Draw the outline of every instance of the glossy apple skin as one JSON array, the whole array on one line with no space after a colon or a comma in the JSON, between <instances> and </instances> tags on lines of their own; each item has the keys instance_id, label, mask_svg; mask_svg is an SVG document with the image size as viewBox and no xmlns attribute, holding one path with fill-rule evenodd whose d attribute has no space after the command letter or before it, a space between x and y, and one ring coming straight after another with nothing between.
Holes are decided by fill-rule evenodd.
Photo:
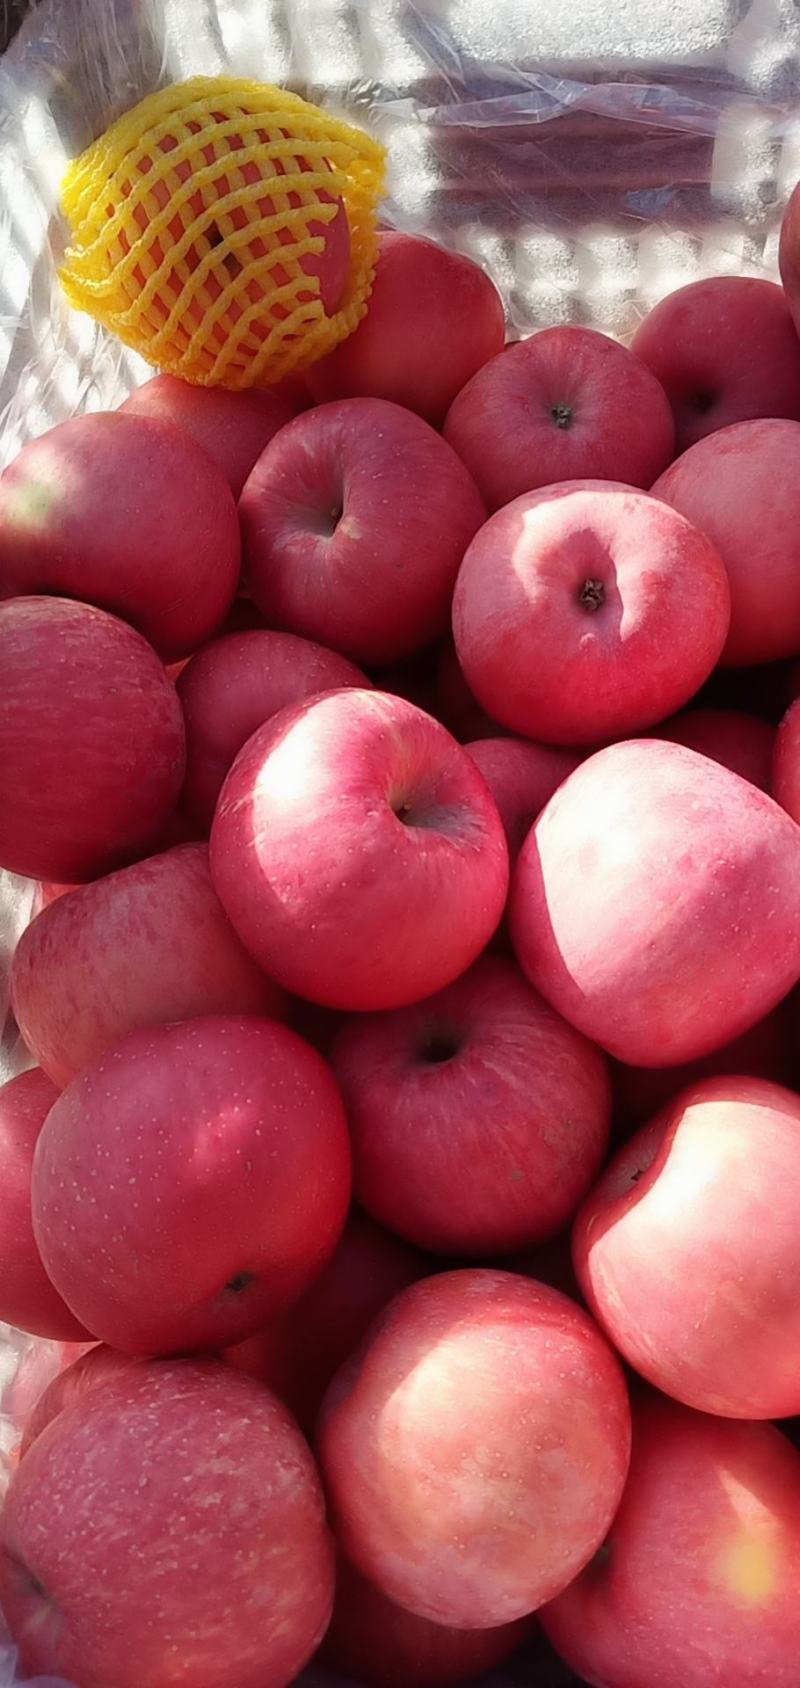
<instances>
[{"instance_id":1,"label":"glossy apple skin","mask_svg":"<svg viewBox=\"0 0 800 1688\"><path fill-rule=\"evenodd\" d=\"M0 1212L0 1317L4 1322L41 1337L62 1341L79 1341L87 1335L83 1327L67 1307L46 1274L34 1237L31 1214L31 1174L35 1145L49 1110L58 1099L59 1091L44 1072L35 1067L0 1085L0 1168L2 1175L3 1200Z\"/></svg>"},{"instance_id":2,"label":"glossy apple skin","mask_svg":"<svg viewBox=\"0 0 800 1688\"><path fill-rule=\"evenodd\" d=\"M14 1014L28 1048L60 1089L126 1034L137 1029L210 1014L251 1014L282 1017L287 1007L282 993L263 973L241 945L212 887L205 844L187 843L64 894L44 909L22 935L12 960L11 995Z\"/></svg>"},{"instance_id":3,"label":"glossy apple skin","mask_svg":"<svg viewBox=\"0 0 800 1688\"><path fill-rule=\"evenodd\" d=\"M657 480L651 490L705 532L724 561L731 587L731 624L721 662L731 667L765 664L796 655L800 647L800 421L768 419L737 423L703 439L683 453Z\"/></svg>"},{"instance_id":4,"label":"glossy apple skin","mask_svg":"<svg viewBox=\"0 0 800 1688\"><path fill-rule=\"evenodd\" d=\"M690 283L665 297L648 313L632 340L631 348L659 380L672 407L676 430L676 454L681 452L701 438L739 421L761 418L800 418L800 345L783 288L760 277L716 276Z\"/></svg>"},{"instance_id":5,"label":"glossy apple skin","mask_svg":"<svg viewBox=\"0 0 800 1688\"><path fill-rule=\"evenodd\" d=\"M583 1681L628 1688L708 1688L712 1682L723 1688L795 1688L800 1629L796 1592L800 1568L800 1456L780 1431L768 1424L735 1422L698 1414L655 1395L635 1400L632 1464L623 1499L602 1551L571 1586L539 1615L547 1636Z\"/></svg>"},{"instance_id":6,"label":"glossy apple skin","mask_svg":"<svg viewBox=\"0 0 800 1688\"><path fill-rule=\"evenodd\" d=\"M187 770L182 801L198 824L209 829L219 793L235 758L253 732L284 707L326 690L370 686L367 677L344 657L313 642L288 633L254 630L238 632L210 642L190 660L176 682L187 733Z\"/></svg>"},{"instance_id":7,"label":"glossy apple skin","mask_svg":"<svg viewBox=\"0 0 800 1688\"><path fill-rule=\"evenodd\" d=\"M775 730L770 723L743 710L723 708L700 707L688 709L662 722L653 731L653 736L691 748L721 764L767 793L772 790L772 766L775 742Z\"/></svg>"},{"instance_id":8,"label":"glossy apple skin","mask_svg":"<svg viewBox=\"0 0 800 1688\"><path fill-rule=\"evenodd\" d=\"M22 597L0 605L0 785L15 798L0 811L0 865L23 876L70 884L90 879L143 853L156 841L176 803L185 771L185 735L179 701L160 661L145 640L122 621L88 605L55 598Z\"/></svg>"},{"instance_id":9,"label":"glossy apple skin","mask_svg":"<svg viewBox=\"0 0 800 1688\"><path fill-rule=\"evenodd\" d=\"M211 834L210 859L214 886L242 941L269 974L288 989L323 1006L356 1010L390 1008L423 998L458 976L480 954L499 923L508 890L508 854L501 822L487 786L468 755L437 722L406 700L379 692L346 690L320 696L273 718L254 734L237 757L220 794Z\"/></svg>"},{"instance_id":10,"label":"glossy apple skin","mask_svg":"<svg viewBox=\"0 0 800 1688\"><path fill-rule=\"evenodd\" d=\"M772 791L776 800L796 822L800 824L800 697L790 707L780 723L776 737L772 773Z\"/></svg>"},{"instance_id":11,"label":"glossy apple skin","mask_svg":"<svg viewBox=\"0 0 800 1688\"><path fill-rule=\"evenodd\" d=\"M800 1321L791 1287L800 1268L793 1193L800 1185L800 1094L765 1080L726 1076L707 1079L681 1093L618 1151L574 1221L573 1252L577 1274L589 1308L625 1359L661 1391L699 1410L737 1418L781 1418L800 1413Z\"/></svg>"},{"instance_id":12,"label":"glossy apple skin","mask_svg":"<svg viewBox=\"0 0 800 1688\"><path fill-rule=\"evenodd\" d=\"M385 230L378 236L378 259L367 314L352 335L308 371L308 382L317 403L354 396L370 396L396 402L439 426L456 395L477 370L503 350L505 331L503 301L489 276L471 260L418 236Z\"/></svg>"},{"instance_id":13,"label":"glossy apple skin","mask_svg":"<svg viewBox=\"0 0 800 1688\"><path fill-rule=\"evenodd\" d=\"M510 929L517 958L529 979L565 1018L616 1058L634 1066L671 1066L703 1056L731 1041L775 1007L800 977L800 830L770 798L722 766L682 746L644 739L615 744L590 757L563 783L532 828L517 863L510 901Z\"/></svg>"},{"instance_id":14,"label":"glossy apple skin","mask_svg":"<svg viewBox=\"0 0 800 1688\"><path fill-rule=\"evenodd\" d=\"M334 1374L357 1346L376 1317L396 1294L431 1271L430 1261L354 1207L335 1252L299 1301L244 1342L224 1350L225 1362L261 1380L286 1402L306 1432L312 1431L322 1398Z\"/></svg>"},{"instance_id":15,"label":"glossy apple skin","mask_svg":"<svg viewBox=\"0 0 800 1688\"><path fill-rule=\"evenodd\" d=\"M97 413L72 418L27 444L0 479L0 598L43 591L95 603L132 623L167 661L187 655L214 632L230 608L240 572L240 544L234 499L223 473L191 437L170 423L119 413Z\"/></svg>"},{"instance_id":16,"label":"glossy apple skin","mask_svg":"<svg viewBox=\"0 0 800 1688\"><path fill-rule=\"evenodd\" d=\"M470 741L465 747L488 784L504 826L512 866L534 821L559 786L577 764L577 758L573 753L510 736L503 738L487 738Z\"/></svg>"},{"instance_id":17,"label":"glossy apple skin","mask_svg":"<svg viewBox=\"0 0 800 1688\"><path fill-rule=\"evenodd\" d=\"M147 1354L214 1348L242 1339L299 1297L333 1252L344 1225L350 1196L350 1149L342 1101L329 1068L310 1046L278 1022L220 1015L131 1033L72 1081L50 1113L37 1145L33 1182L34 1231L50 1277L95 1336L126 1352Z\"/></svg>"},{"instance_id":18,"label":"glossy apple skin","mask_svg":"<svg viewBox=\"0 0 800 1688\"><path fill-rule=\"evenodd\" d=\"M227 481L234 498L238 499L244 484L257 459L278 430L302 408L282 387L233 391L220 387L199 387L167 373L160 373L137 388L119 409L121 414L140 416L173 424L189 435L217 465Z\"/></svg>"},{"instance_id":19,"label":"glossy apple skin","mask_svg":"<svg viewBox=\"0 0 800 1688\"><path fill-rule=\"evenodd\" d=\"M320 1653L320 1661L368 1688L454 1688L501 1665L529 1634L530 1621L523 1620L483 1630L466 1630L435 1624L398 1606L342 1556L338 1557L334 1614Z\"/></svg>"},{"instance_id":20,"label":"glossy apple skin","mask_svg":"<svg viewBox=\"0 0 800 1688\"><path fill-rule=\"evenodd\" d=\"M607 1064L601 1053L547 1006L509 959L484 955L456 982L422 1003L390 1013L354 1016L337 1037L331 1059L341 1087L352 1135L355 1195L378 1220L418 1246L434 1253L478 1258L532 1247L567 1225L598 1171L607 1147L611 1100Z\"/></svg>"},{"instance_id":21,"label":"glossy apple skin","mask_svg":"<svg viewBox=\"0 0 800 1688\"><path fill-rule=\"evenodd\" d=\"M730 591L723 561L705 535L647 494L619 483L578 480L549 487L516 499L487 520L466 551L453 596L452 621L457 655L470 689L490 715L512 731L545 743L586 746L651 726L688 701L711 673L724 646L730 619Z\"/></svg>"},{"instance_id":22,"label":"glossy apple skin","mask_svg":"<svg viewBox=\"0 0 800 1688\"><path fill-rule=\"evenodd\" d=\"M465 549L485 519L486 509L472 477L455 452L430 425L409 411L381 399L353 398L306 411L280 431L258 460L239 500L247 590L269 625L316 640L364 665L388 663L416 652L447 631L453 586Z\"/></svg>"},{"instance_id":23,"label":"glossy apple skin","mask_svg":"<svg viewBox=\"0 0 800 1688\"><path fill-rule=\"evenodd\" d=\"M113 1371L61 1411L31 1445L12 1480L0 1524L0 1599L26 1675L56 1676L93 1688L163 1688L167 1673L190 1688L282 1688L295 1677L325 1632L333 1600L334 1567L321 1487L309 1449L288 1412L270 1392L214 1361L145 1362Z\"/></svg>"},{"instance_id":24,"label":"glossy apple skin","mask_svg":"<svg viewBox=\"0 0 800 1688\"><path fill-rule=\"evenodd\" d=\"M562 326L543 330L504 350L481 369L458 394L447 415L443 433L473 474L489 509L494 511L525 493L566 480L601 479L647 488L674 456L674 424L667 396L653 373L631 352L595 329Z\"/></svg>"},{"instance_id":25,"label":"glossy apple skin","mask_svg":"<svg viewBox=\"0 0 800 1688\"><path fill-rule=\"evenodd\" d=\"M347 1556L394 1601L432 1621L468 1630L517 1621L568 1584L600 1545L619 1502L628 1466L630 1422L625 1382L618 1361L589 1317L559 1292L511 1273L473 1269L438 1274L397 1296L332 1383L323 1405L317 1443L338 1540Z\"/></svg>"}]
</instances>

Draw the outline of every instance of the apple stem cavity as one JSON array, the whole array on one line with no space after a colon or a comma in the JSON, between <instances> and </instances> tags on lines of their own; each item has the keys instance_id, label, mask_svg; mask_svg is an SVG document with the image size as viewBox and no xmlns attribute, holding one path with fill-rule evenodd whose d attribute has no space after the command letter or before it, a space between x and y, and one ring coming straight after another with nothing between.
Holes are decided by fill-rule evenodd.
<instances>
[{"instance_id":1,"label":"apple stem cavity","mask_svg":"<svg viewBox=\"0 0 800 1688\"><path fill-rule=\"evenodd\" d=\"M590 614L601 608L605 601L605 589L602 580L587 578L581 587L578 596L578 602Z\"/></svg>"},{"instance_id":2,"label":"apple stem cavity","mask_svg":"<svg viewBox=\"0 0 800 1688\"><path fill-rule=\"evenodd\" d=\"M572 406L564 403L557 403L551 407L551 416L556 428L566 431L570 429L573 419L573 411Z\"/></svg>"},{"instance_id":3,"label":"apple stem cavity","mask_svg":"<svg viewBox=\"0 0 800 1688\"><path fill-rule=\"evenodd\" d=\"M455 1057L461 1050L461 1041L454 1032L442 1029L431 1033L422 1046L420 1052L421 1059L428 1064L439 1065L445 1064Z\"/></svg>"},{"instance_id":4,"label":"apple stem cavity","mask_svg":"<svg viewBox=\"0 0 800 1688\"><path fill-rule=\"evenodd\" d=\"M255 1280L254 1274L247 1271L241 1271L233 1276L225 1286L223 1293L231 1296L238 1297L244 1294Z\"/></svg>"}]
</instances>

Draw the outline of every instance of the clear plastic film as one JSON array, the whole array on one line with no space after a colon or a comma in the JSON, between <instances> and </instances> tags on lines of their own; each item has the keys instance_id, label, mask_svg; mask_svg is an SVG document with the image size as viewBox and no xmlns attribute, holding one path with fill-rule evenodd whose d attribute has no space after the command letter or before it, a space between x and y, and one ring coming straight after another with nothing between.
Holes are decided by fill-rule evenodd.
<instances>
[{"instance_id":1,"label":"clear plastic film","mask_svg":"<svg viewBox=\"0 0 800 1688\"><path fill-rule=\"evenodd\" d=\"M72 414L115 407L148 372L143 362L95 322L69 308L56 276L66 237L57 199L68 162L141 97L178 79L223 72L282 85L375 134L389 149L389 192L383 208L384 223L428 235L473 257L490 272L503 293L512 337L555 323L586 323L626 340L655 301L686 281L716 273L776 276L781 211L800 172L800 13L795 0L518 0L91 0L40 0L0 65L0 467L11 460L25 441ZM57 1347L8 1333L0 1344L0 1456L8 1467L23 1411L58 1364ZM0 871L0 1080L28 1064L9 1015L9 955L34 906L34 889ZM493 1676L486 1688L536 1681L538 1688L560 1688L571 1678L557 1666L536 1662ZM15 1683L13 1650L0 1640L0 1688ZM306 1688L336 1688L336 1679L316 1670L306 1674Z\"/></svg>"}]
</instances>

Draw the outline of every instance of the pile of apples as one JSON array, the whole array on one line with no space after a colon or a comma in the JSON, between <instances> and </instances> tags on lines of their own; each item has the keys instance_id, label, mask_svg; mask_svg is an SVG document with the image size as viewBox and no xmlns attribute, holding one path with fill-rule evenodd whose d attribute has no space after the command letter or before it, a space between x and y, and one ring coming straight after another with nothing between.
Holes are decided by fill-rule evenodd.
<instances>
[{"instance_id":1,"label":"pile of apples","mask_svg":"<svg viewBox=\"0 0 800 1688\"><path fill-rule=\"evenodd\" d=\"M581 1680L608 1688L797 1688L800 1652L800 1457L791 1422L800 1406L800 418L800 346L786 292L768 280L721 278L687 286L651 311L628 349L589 329L557 326L506 348L502 304L488 276L466 259L410 235L384 234L369 316L303 383L236 394L155 376L115 412L70 420L25 447L0 482L0 866L39 882L38 911L12 958L13 1013L34 1065L0 1090L0 1318L63 1345L63 1367L28 1415L0 1522L0 1603L25 1670L90 1688L285 1688L310 1661L376 1688L440 1688L475 1677L542 1633Z\"/></svg>"}]
</instances>

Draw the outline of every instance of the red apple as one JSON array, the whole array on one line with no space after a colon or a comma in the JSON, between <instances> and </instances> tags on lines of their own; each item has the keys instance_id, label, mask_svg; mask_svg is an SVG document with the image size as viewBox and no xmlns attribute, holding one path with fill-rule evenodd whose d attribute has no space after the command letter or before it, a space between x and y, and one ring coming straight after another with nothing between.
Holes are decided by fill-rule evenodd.
<instances>
[{"instance_id":1,"label":"red apple","mask_svg":"<svg viewBox=\"0 0 800 1688\"><path fill-rule=\"evenodd\" d=\"M661 300L647 315L634 336L631 349L657 376L672 406L676 430L676 448L679 453L703 437L738 421L759 418L800 418L800 346L783 289L769 280L742 276L716 276L689 283Z\"/></svg>"},{"instance_id":2,"label":"red apple","mask_svg":"<svg viewBox=\"0 0 800 1688\"><path fill-rule=\"evenodd\" d=\"M655 731L655 736L663 740L684 745L718 762L766 792L771 792L772 765L776 731L769 723L741 710L725 708L692 708L662 722Z\"/></svg>"},{"instance_id":3,"label":"red apple","mask_svg":"<svg viewBox=\"0 0 800 1688\"><path fill-rule=\"evenodd\" d=\"M211 884L206 845L185 844L68 893L43 910L20 939L12 963L11 994L15 1017L28 1049L60 1088L129 1031L212 1013L280 1015L284 1008L282 993L260 970L237 939Z\"/></svg>"},{"instance_id":4,"label":"red apple","mask_svg":"<svg viewBox=\"0 0 800 1688\"><path fill-rule=\"evenodd\" d=\"M721 663L731 667L770 663L800 651L800 422L770 419L737 423L692 445L654 484L652 491L705 532L724 561L731 587L731 624Z\"/></svg>"},{"instance_id":5,"label":"red apple","mask_svg":"<svg viewBox=\"0 0 800 1688\"><path fill-rule=\"evenodd\" d=\"M0 597L44 591L92 602L129 620L167 659L189 654L221 624L233 598L239 574L240 545L234 500L222 471L186 433L171 424L138 416L99 413L73 418L27 444L0 479Z\"/></svg>"},{"instance_id":6,"label":"red apple","mask_svg":"<svg viewBox=\"0 0 800 1688\"><path fill-rule=\"evenodd\" d=\"M655 1396L636 1403L631 1469L623 1500L602 1551L570 1588L540 1614L547 1636L586 1682L624 1688L767 1688L796 1688L800 1617L796 1593L800 1571L800 1457L785 1436L771 1425L730 1422L695 1413Z\"/></svg>"},{"instance_id":7,"label":"red apple","mask_svg":"<svg viewBox=\"0 0 800 1688\"><path fill-rule=\"evenodd\" d=\"M502 825L488 788L468 755L435 720L405 700L378 692L343 690L312 699L273 718L254 734L237 757L222 789L211 833L211 869L215 888L243 942L269 974L294 993L332 1008L373 1009L396 1007L432 994L463 972L488 942L502 915L508 884L508 855Z\"/></svg>"},{"instance_id":8,"label":"red apple","mask_svg":"<svg viewBox=\"0 0 800 1688\"><path fill-rule=\"evenodd\" d=\"M617 1133L625 1133L648 1120L683 1090L709 1077L739 1074L791 1084L794 1074L792 1057L793 1031L787 1003L783 1002L769 1014L729 1043L696 1061L667 1068L638 1067L612 1062L611 1071L613 1097L612 1122Z\"/></svg>"},{"instance_id":9,"label":"red apple","mask_svg":"<svg viewBox=\"0 0 800 1688\"><path fill-rule=\"evenodd\" d=\"M337 1564L336 1591L333 1616L320 1653L321 1660L369 1688L454 1688L503 1663L527 1635L529 1624L523 1620L486 1629L464 1629L435 1624L398 1606L341 1555Z\"/></svg>"},{"instance_id":10,"label":"red apple","mask_svg":"<svg viewBox=\"0 0 800 1688\"><path fill-rule=\"evenodd\" d=\"M656 500L623 484L577 480L520 497L489 519L468 548L459 573L453 601L453 627L457 654L470 688L489 714L512 730L542 741L563 744L588 744L657 723L692 696L713 669L725 643L730 617L730 594L723 562L703 534Z\"/></svg>"},{"instance_id":11,"label":"red apple","mask_svg":"<svg viewBox=\"0 0 800 1688\"><path fill-rule=\"evenodd\" d=\"M800 1272L800 1243L796 1223L796 1194L800 1187L800 1095L762 1079L719 1077L705 1080L683 1092L619 1151L578 1214L572 1241L576 1272L591 1310L625 1359L663 1392L700 1410L738 1418L778 1418L800 1413L800 1313L793 1287Z\"/></svg>"},{"instance_id":12,"label":"red apple","mask_svg":"<svg viewBox=\"0 0 800 1688\"><path fill-rule=\"evenodd\" d=\"M611 1089L604 1056L548 1007L508 959L485 955L455 983L424 1002L391 1013L355 1016L340 1035L331 1054L352 1132L354 1189L359 1200L377 1219L418 1246L436 1253L478 1257L530 1247L566 1225L601 1166L608 1140Z\"/></svg>"},{"instance_id":13,"label":"red apple","mask_svg":"<svg viewBox=\"0 0 800 1688\"><path fill-rule=\"evenodd\" d=\"M103 1344L95 1342L65 1349L63 1362L34 1402L25 1422L19 1457L24 1458L32 1445L53 1420L65 1409L75 1406L99 1385L128 1372L142 1364L140 1357L124 1354Z\"/></svg>"},{"instance_id":14,"label":"red apple","mask_svg":"<svg viewBox=\"0 0 800 1688\"><path fill-rule=\"evenodd\" d=\"M185 738L180 705L161 663L142 637L116 618L86 605L53 598L20 598L0 606L0 787L6 796L0 807L0 866L29 877L71 883L89 879L148 849L177 801L184 772Z\"/></svg>"},{"instance_id":15,"label":"red apple","mask_svg":"<svg viewBox=\"0 0 800 1688\"><path fill-rule=\"evenodd\" d=\"M39 1336L57 1340L81 1340L87 1333L63 1301L46 1275L34 1237L31 1216L31 1173L35 1144L48 1113L58 1098L58 1090L41 1070L35 1067L0 1085L0 1167L2 1171L3 1202L0 1211L0 1319Z\"/></svg>"},{"instance_id":16,"label":"red apple","mask_svg":"<svg viewBox=\"0 0 800 1688\"><path fill-rule=\"evenodd\" d=\"M308 372L308 383L317 402L365 395L392 401L418 413L435 425L441 422L457 393L482 365L503 350L505 329L503 301L489 276L469 259L418 236L386 230L379 235L379 254L368 312L354 333Z\"/></svg>"},{"instance_id":17,"label":"red apple","mask_svg":"<svg viewBox=\"0 0 800 1688\"><path fill-rule=\"evenodd\" d=\"M281 709L323 691L371 684L344 656L294 635L270 631L241 632L212 642L190 660L179 679L178 692L183 708L187 735L187 773L182 799L197 822L209 828L223 781L240 749L255 730Z\"/></svg>"},{"instance_id":18,"label":"red apple","mask_svg":"<svg viewBox=\"0 0 800 1688\"><path fill-rule=\"evenodd\" d=\"M419 649L446 630L454 581L466 547L486 516L474 481L449 445L421 418L381 399L355 398L306 412L284 427L261 456L246 485L239 504L248 592L269 623L315 639L363 663L386 663Z\"/></svg>"},{"instance_id":19,"label":"red apple","mask_svg":"<svg viewBox=\"0 0 800 1688\"><path fill-rule=\"evenodd\" d=\"M26 1675L67 1678L88 1688L163 1688L167 1681L199 1688L281 1688L294 1679L328 1627L335 1573L319 1481L309 1449L287 1411L268 1391L213 1361L145 1362L113 1373L63 1410L31 1446L11 1482L0 1523L0 1600Z\"/></svg>"},{"instance_id":20,"label":"red apple","mask_svg":"<svg viewBox=\"0 0 800 1688\"><path fill-rule=\"evenodd\" d=\"M465 747L485 779L497 806L504 827L512 866L516 859L533 822L558 787L577 764L577 758L568 752L513 737L480 739L467 743Z\"/></svg>"},{"instance_id":21,"label":"red apple","mask_svg":"<svg viewBox=\"0 0 800 1688\"><path fill-rule=\"evenodd\" d=\"M658 380L634 354L606 336L591 329L570 326L549 328L509 347L479 370L459 393L447 415L444 434L473 475L489 509L494 511L525 493L565 480L602 479L647 488L674 456L674 425L669 402Z\"/></svg>"},{"instance_id":22,"label":"red apple","mask_svg":"<svg viewBox=\"0 0 800 1688\"><path fill-rule=\"evenodd\" d=\"M300 407L279 387L233 391L221 386L197 386L165 372L149 380L133 392L120 408L121 412L174 424L192 437L220 469L237 500L252 468L263 450L278 430L295 415Z\"/></svg>"},{"instance_id":23,"label":"red apple","mask_svg":"<svg viewBox=\"0 0 800 1688\"><path fill-rule=\"evenodd\" d=\"M306 1292L288 1311L243 1342L224 1351L226 1362L267 1384L286 1402L305 1429L312 1430L322 1397L336 1371L358 1345L373 1320L396 1294L426 1274L428 1267L425 1258L355 1209L351 1214L334 1254Z\"/></svg>"},{"instance_id":24,"label":"red apple","mask_svg":"<svg viewBox=\"0 0 800 1688\"><path fill-rule=\"evenodd\" d=\"M796 822L800 823L800 698L792 704L781 722L776 735L772 775L772 788L775 799Z\"/></svg>"},{"instance_id":25,"label":"red apple","mask_svg":"<svg viewBox=\"0 0 800 1688\"><path fill-rule=\"evenodd\" d=\"M720 765L684 747L653 740L636 740L610 746L586 760L560 787L532 828L517 862L510 904L511 939L524 972L561 1015L614 1056L634 1066L670 1066L702 1056L732 1040L771 1010L800 977L800 830L768 796Z\"/></svg>"},{"instance_id":26,"label":"red apple","mask_svg":"<svg viewBox=\"0 0 800 1688\"><path fill-rule=\"evenodd\" d=\"M629 1411L622 1369L590 1318L560 1293L508 1272L468 1270L439 1274L398 1295L332 1384L321 1411L319 1450L340 1544L351 1560L395 1602L436 1623L476 1630L515 1621L566 1587L601 1543L620 1500L629 1458Z\"/></svg>"},{"instance_id":27,"label":"red apple","mask_svg":"<svg viewBox=\"0 0 800 1688\"><path fill-rule=\"evenodd\" d=\"M325 1062L295 1034L276 1021L211 1017L131 1033L71 1082L51 1111L37 1143L33 1179L34 1230L47 1271L67 1303L95 1336L128 1353L154 1353L221 1346L244 1338L300 1296L331 1255L344 1225L350 1193L350 1154L345 1118L337 1087Z\"/></svg>"}]
</instances>

